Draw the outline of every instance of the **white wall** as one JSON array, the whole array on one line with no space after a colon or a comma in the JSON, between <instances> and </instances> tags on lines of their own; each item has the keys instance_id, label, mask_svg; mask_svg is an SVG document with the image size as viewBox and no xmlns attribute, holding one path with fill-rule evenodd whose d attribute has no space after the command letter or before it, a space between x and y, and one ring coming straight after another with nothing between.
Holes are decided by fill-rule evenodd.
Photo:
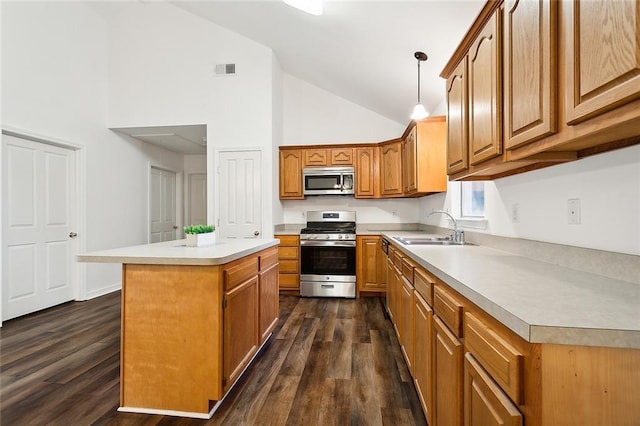
<instances>
[{"instance_id":1,"label":"white wall","mask_svg":"<svg viewBox=\"0 0 640 426\"><path fill-rule=\"evenodd\" d=\"M288 74L283 76L284 139L282 145L303 145L345 143L374 143L401 137L407 124L398 123ZM283 208L282 220L274 223L305 223L304 211L313 210L327 210L332 209L356 211L357 223L391 223L418 222L418 206L414 200L374 200L356 199L352 197L307 197L304 201L290 200L281 201Z\"/></svg>"},{"instance_id":2,"label":"white wall","mask_svg":"<svg viewBox=\"0 0 640 426\"><path fill-rule=\"evenodd\" d=\"M207 156L204 154L200 155L184 155L184 159L183 168L185 173L206 173Z\"/></svg>"},{"instance_id":3,"label":"white wall","mask_svg":"<svg viewBox=\"0 0 640 426\"><path fill-rule=\"evenodd\" d=\"M272 91L273 57L270 49L165 2L100 4L100 9L109 20L109 127L119 127L207 123L207 198L208 222L215 223L216 202L215 161L217 149L261 149L263 162L263 194L271 194L273 186L273 114ZM272 234L273 197L266 196L262 204L263 235ZM214 66L221 63L235 63L237 75L233 76L214 76Z\"/></svg>"},{"instance_id":4,"label":"white wall","mask_svg":"<svg viewBox=\"0 0 640 426\"><path fill-rule=\"evenodd\" d=\"M272 106L273 113L272 144L272 164L273 164L271 180L273 184L270 192L273 201L272 224L279 224L284 223L284 212L283 205L279 198L279 147L283 142L284 113L283 108L283 80L284 76L279 62L274 53L272 64L272 87L273 91Z\"/></svg>"},{"instance_id":5,"label":"white wall","mask_svg":"<svg viewBox=\"0 0 640 426\"><path fill-rule=\"evenodd\" d=\"M283 98L284 104L284 135L283 145L303 145L345 143L372 143L397 138L401 136L409 122L408 116L406 123L398 123L290 75L284 74Z\"/></svg>"},{"instance_id":6,"label":"white wall","mask_svg":"<svg viewBox=\"0 0 640 426\"><path fill-rule=\"evenodd\" d=\"M496 180L485 184L485 202L488 227L485 232L495 235L528 239L629 254L640 255L640 145L630 147L589 157L573 162ZM448 226L445 220L435 216L426 221L426 214L434 209L450 208L450 197L441 194L420 200L420 222ZM580 198L581 208L581 225L568 224L567 213L567 199ZM519 222L512 222L512 204L519 204Z\"/></svg>"},{"instance_id":7,"label":"white wall","mask_svg":"<svg viewBox=\"0 0 640 426\"><path fill-rule=\"evenodd\" d=\"M348 196L311 196L303 200L285 200L284 223L289 224L302 224L306 222L305 212L316 210L347 210L356 212L356 222L371 224L379 223L383 224L392 223L418 223L419 207L417 202L412 199L384 199L378 200L358 199Z\"/></svg>"},{"instance_id":8,"label":"white wall","mask_svg":"<svg viewBox=\"0 0 640 426\"><path fill-rule=\"evenodd\" d=\"M147 220L148 166L150 162L172 168L182 168L182 157L175 154L127 139L107 129L108 49L107 27L103 19L82 2L2 2L2 125L75 144L84 147L86 174L85 232L80 235L82 249L91 250L144 243L147 237ZM111 264L88 264L86 268L86 293L90 297L115 289L120 284L121 276L120 266Z\"/></svg>"}]
</instances>

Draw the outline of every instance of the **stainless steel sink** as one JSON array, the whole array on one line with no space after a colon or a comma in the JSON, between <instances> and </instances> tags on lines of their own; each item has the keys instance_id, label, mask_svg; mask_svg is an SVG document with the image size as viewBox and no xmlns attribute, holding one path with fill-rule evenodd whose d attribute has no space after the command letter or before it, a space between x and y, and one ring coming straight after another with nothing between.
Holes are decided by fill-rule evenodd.
<instances>
[{"instance_id":1,"label":"stainless steel sink","mask_svg":"<svg viewBox=\"0 0 640 426\"><path fill-rule=\"evenodd\" d=\"M410 236L406 237L392 237L403 245L462 245L465 243L458 243L453 241L450 237L444 236Z\"/></svg>"}]
</instances>

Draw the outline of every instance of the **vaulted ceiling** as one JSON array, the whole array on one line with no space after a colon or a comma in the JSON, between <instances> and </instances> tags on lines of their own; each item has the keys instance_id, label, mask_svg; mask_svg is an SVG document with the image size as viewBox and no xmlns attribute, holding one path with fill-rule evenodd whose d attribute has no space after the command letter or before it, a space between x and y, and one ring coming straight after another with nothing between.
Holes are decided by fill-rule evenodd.
<instances>
[{"instance_id":1,"label":"vaulted ceiling","mask_svg":"<svg viewBox=\"0 0 640 426\"><path fill-rule=\"evenodd\" d=\"M484 4L483 0L351 1L324 1L324 13L320 16L310 15L293 8L278 0L248 1L197 1L181 0L171 2L176 6L242 35L273 49L284 72L301 79L401 124L408 123L410 113L417 100L417 62L413 55L416 50L426 52L429 59L421 64L421 98L428 111L434 111L444 99L445 85L439 74Z\"/></svg>"}]
</instances>

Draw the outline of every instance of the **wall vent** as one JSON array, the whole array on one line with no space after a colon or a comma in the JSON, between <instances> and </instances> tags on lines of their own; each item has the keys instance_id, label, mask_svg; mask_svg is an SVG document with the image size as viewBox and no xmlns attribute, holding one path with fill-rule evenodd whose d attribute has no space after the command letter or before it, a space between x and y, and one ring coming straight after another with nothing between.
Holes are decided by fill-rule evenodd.
<instances>
[{"instance_id":1,"label":"wall vent","mask_svg":"<svg viewBox=\"0 0 640 426\"><path fill-rule=\"evenodd\" d=\"M215 75L218 76L231 75L235 75L236 73L236 64L216 64L215 67Z\"/></svg>"}]
</instances>

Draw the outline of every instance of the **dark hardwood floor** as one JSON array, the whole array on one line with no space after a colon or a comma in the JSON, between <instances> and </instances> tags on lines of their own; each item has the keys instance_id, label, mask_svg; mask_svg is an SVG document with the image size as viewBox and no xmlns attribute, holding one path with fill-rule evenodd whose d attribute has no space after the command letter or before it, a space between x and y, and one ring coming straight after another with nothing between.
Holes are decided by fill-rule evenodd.
<instances>
[{"instance_id":1,"label":"dark hardwood floor","mask_svg":"<svg viewBox=\"0 0 640 426\"><path fill-rule=\"evenodd\" d=\"M120 292L85 302L73 302L4 323L0 331L1 406L0 425L195 425L213 424L234 425L426 425L417 396L390 322L385 319L379 298L341 299L304 299L293 296L280 296L280 318L274 335L228 396L211 420L200 420L116 412L119 402Z\"/></svg>"}]
</instances>

